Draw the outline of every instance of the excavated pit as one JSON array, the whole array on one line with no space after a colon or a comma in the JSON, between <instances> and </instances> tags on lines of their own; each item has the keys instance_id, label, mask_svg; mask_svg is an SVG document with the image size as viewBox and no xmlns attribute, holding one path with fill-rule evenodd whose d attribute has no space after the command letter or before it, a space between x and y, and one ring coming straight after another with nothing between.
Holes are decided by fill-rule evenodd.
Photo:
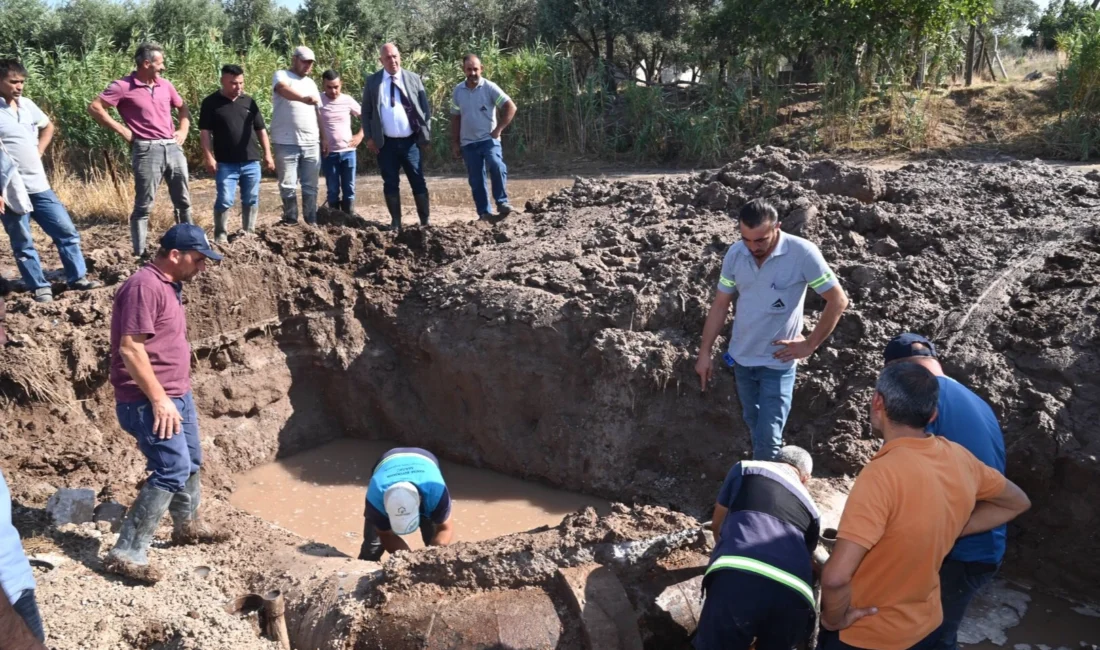
<instances>
[{"instance_id":1,"label":"excavated pit","mask_svg":"<svg viewBox=\"0 0 1100 650\"><path fill-rule=\"evenodd\" d=\"M576 584L605 584L614 602L642 613L637 632L650 647L675 647L684 640L692 609L681 583L697 577L707 546L697 530L727 469L750 451L730 376L721 372L708 393L700 394L692 362L723 254L738 235L732 216L750 198L767 197L778 203L785 229L818 242L853 301L831 340L801 368L787 431L790 441L811 449L824 478L818 490L828 502L876 449L864 413L884 343L899 330L916 330L936 338L948 372L993 403L1004 425L1009 476L1028 491L1036 507L1012 526L1005 572L1047 588L1095 599L1100 578L1095 529L1100 473L1100 390L1100 178L1027 163L996 165L933 161L882 173L775 149L759 149L721 169L653 182L582 181L494 227L483 223L407 230L395 238L368 223L332 216L321 229L270 227L229 244L227 259L184 291L194 354L194 389L203 429L208 493L229 493L238 475L262 464L350 436L425 447L450 461L609 500L673 508L618 508L606 519L586 511L544 531L393 558L383 566L361 563L216 503L239 539L227 550L210 549L201 564L220 563L220 590L287 588L298 647L430 647L423 634L472 634L506 622L516 603L541 621L542 640L496 639L517 647L572 647L588 629L576 601ZM145 466L132 440L117 428L106 374L112 289L134 269L124 247L109 245L88 250L89 267L109 288L38 306L21 297L10 302L10 326L27 344L0 356L0 461L20 505L39 509L53 486L89 487L128 504ZM109 649L150 636L139 614L96 629L75 620L62 633ZM154 615L184 648L195 619L167 610ZM106 542L76 555L95 574ZM469 612L470 630L449 627L448 612ZM822 304L811 295L805 308L811 326ZM46 531L55 541L75 544L72 531ZM203 627L231 625L212 613Z\"/></svg>"}]
</instances>

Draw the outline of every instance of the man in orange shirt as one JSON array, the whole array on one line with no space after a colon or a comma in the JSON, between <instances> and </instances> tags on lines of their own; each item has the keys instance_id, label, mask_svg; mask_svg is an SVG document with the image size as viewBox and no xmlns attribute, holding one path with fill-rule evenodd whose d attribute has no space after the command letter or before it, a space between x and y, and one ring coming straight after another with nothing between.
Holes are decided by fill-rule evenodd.
<instances>
[{"instance_id":1,"label":"man in orange shirt","mask_svg":"<svg viewBox=\"0 0 1100 650\"><path fill-rule=\"evenodd\" d=\"M818 650L862 649L871 650L923 650L934 647L942 613L939 578L940 566L958 537L986 531L1010 521L1031 506L1021 489L957 444L927 433L925 428L936 418L939 387L934 375L918 364L889 365L880 373L870 410L871 427L886 443L860 473L848 497L837 535L838 541L822 575L822 628Z\"/></svg>"}]
</instances>

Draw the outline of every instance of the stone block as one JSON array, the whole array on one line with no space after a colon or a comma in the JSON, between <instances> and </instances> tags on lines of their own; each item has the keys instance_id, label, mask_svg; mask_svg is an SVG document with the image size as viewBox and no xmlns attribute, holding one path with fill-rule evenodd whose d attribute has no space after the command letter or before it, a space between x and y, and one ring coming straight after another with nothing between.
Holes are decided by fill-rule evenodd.
<instances>
[{"instance_id":1,"label":"stone block","mask_svg":"<svg viewBox=\"0 0 1100 650\"><path fill-rule=\"evenodd\" d=\"M591 564L575 567L558 569L558 575L563 594L568 604L581 619L585 648L589 650L642 650L643 645L638 626L638 617L629 600L621 583L610 569L601 565Z\"/></svg>"},{"instance_id":2,"label":"stone block","mask_svg":"<svg viewBox=\"0 0 1100 650\"><path fill-rule=\"evenodd\" d=\"M92 489L80 488L61 488L49 499L46 509L56 527L68 524L80 524L93 521L95 505L95 493Z\"/></svg>"},{"instance_id":3,"label":"stone block","mask_svg":"<svg viewBox=\"0 0 1100 650\"><path fill-rule=\"evenodd\" d=\"M102 522L107 523L110 527L108 531L103 532L118 532L127 511L126 507L115 501L107 501L97 506L94 511L93 520L98 524Z\"/></svg>"}]
</instances>

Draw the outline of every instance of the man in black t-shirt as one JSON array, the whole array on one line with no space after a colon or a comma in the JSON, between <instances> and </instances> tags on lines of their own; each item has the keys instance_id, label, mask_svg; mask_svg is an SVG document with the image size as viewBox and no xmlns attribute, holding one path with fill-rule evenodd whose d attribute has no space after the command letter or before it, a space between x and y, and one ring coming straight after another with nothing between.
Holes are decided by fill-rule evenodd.
<instances>
[{"instance_id":1,"label":"man in black t-shirt","mask_svg":"<svg viewBox=\"0 0 1100 650\"><path fill-rule=\"evenodd\" d=\"M241 186L242 210L242 224L245 232L253 232L257 213L261 172L259 161L262 145L264 164L270 172L275 168L264 119L255 101L243 93L244 75L241 66L227 64L221 69L220 90L205 98L201 105L199 124L206 169L216 177L217 195L214 208L215 242L222 244L227 242L227 212L234 202L238 181Z\"/></svg>"}]
</instances>

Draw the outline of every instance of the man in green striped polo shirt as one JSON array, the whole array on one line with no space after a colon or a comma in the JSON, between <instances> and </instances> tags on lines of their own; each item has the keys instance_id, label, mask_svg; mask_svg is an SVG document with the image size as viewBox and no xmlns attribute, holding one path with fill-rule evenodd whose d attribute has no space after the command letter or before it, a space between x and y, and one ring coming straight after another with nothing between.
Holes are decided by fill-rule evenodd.
<instances>
[{"instance_id":1,"label":"man in green striped polo shirt","mask_svg":"<svg viewBox=\"0 0 1100 650\"><path fill-rule=\"evenodd\" d=\"M745 205L738 216L742 239L730 247L724 259L716 295L705 323L696 368L705 391L713 371L713 346L727 319L736 292L737 300L727 361L732 364L745 422L751 434L754 460L775 460L782 445L782 433L791 405L797 362L810 356L832 333L848 303L848 298L816 245L809 241L781 231L777 211L769 201L758 199ZM807 286L826 300L826 306L809 337L803 337L803 309Z\"/></svg>"}]
</instances>

